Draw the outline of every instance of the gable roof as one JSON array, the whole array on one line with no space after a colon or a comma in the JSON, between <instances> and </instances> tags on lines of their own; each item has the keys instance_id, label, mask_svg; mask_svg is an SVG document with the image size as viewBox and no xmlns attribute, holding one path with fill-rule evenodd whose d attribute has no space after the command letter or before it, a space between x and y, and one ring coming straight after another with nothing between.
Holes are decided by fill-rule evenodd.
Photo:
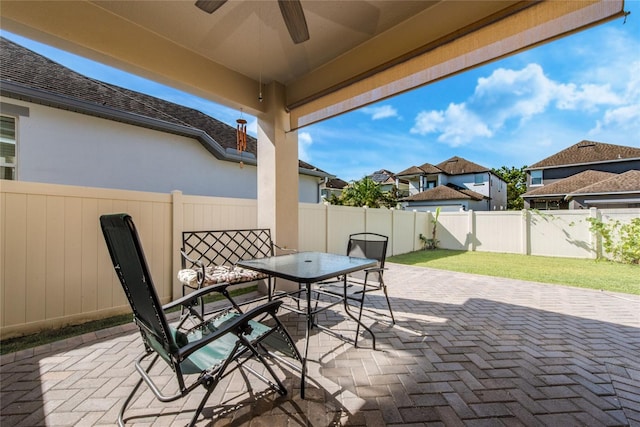
<instances>
[{"instance_id":1,"label":"gable roof","mask_svg":"<svg viewBox=\"0 0 640 427\"><path fill-rule=\"evenodd\" d=\"M398 173L397 176L401 176L420 175L424 173L424 171L423 170L416 166L412 166Z\"/></svg>"},{"instance_id":2,"label":"gable roof","mask_svg":"<svg viewBox=\"0 0 640 427\"><path fill-rule=\"evenodd\" d=\"M436 174L443 173L443 170L429 163L425 163L418 168L427 174Z\"/></svg>"},{"instance_id":3,"label":"gable roof","mask_svg":"<svg viewBox=\"0 0 640 427\"><path fill-rule=\"evenodd\" d=\"M325 185L326 188L339 189L344 189L348 184L347 182L341 179L337 178L331 178L333 179L328 179Z\"/></svg>"},{"instance_id":4,"label":"gable roof","mask_svg":"<svg viewBox=\"0 0 640 427\"><path fill-rule=\"evenodd\" d=\"M469 161L463 158L455 156L449 159L442 162L436 165L436 167L450 175L457 175L475 173L489 172L490 169Z\"/></svg>"},{"instance_id":5,"label":"gable roof","mask_svg":"<svg viewBox=\"0 0 640 427\"><path fill-rule=\"evenodd\" d=\"M397 174L399 176L434 174L444 173L450 175L456 175L488 172L491 170L489 169L460 157L455 156L436 165L425 163L420 166L412 166Z\"/></svg>"},{"instance_id":6,"label":"gable roof","mask_svg":"<svg viewBox=\"0 0 640 427\"><path fill-rule=\"evenodd\" d=\"M439 186L432 188L402 199L404 201L433 201L456 200L466 199L467 200L474 200L478 201L483 199L484 196L476 192L469 190L459 190L447 185L439 185Z\"/></svg>"},{"instance_id":7,"label":"gable roof","mask_svg":"<svg viewBox=\"0 0 640 427\"><path fill-rule=\"evenodd\" d=\"M2 95L49 106L101 117L195 138L211 153L220 160L233 161L242 161L248 164L256 164L257 150L257 139L247 134L247 151L239 154L236 149L236 129L197 110L111 84L87 77L0 36L0 75ZM299 161L299 172L315 176L331 176L331 175L305 162Z\"/></svg>"},{"instance_id":8,"label":"gable roof","mask_svg":"<svg viewBox=\"0 0 640 427\"><path fill-rule=\"evenodd\" d=\"M522 194L522 197L556 196L568 194L590 185L610 178L616 176L614 173L590 170L582 172L541 187L539 187Z\"/></svg>"},{"instance_id":9,"label":"gable roof","mask_svg":"<svg viewBox=\"0 0 640 427\"><path fill-rule=\"evenodd\" d=\"M379 184L395 184L395 178L393 173L387 170L382 169L378 171L377 171L370 175L370 178L375 182Z\"/></svg>"},{"instance_id":10,"label":"gable roof","mask_svg":"<svg viewBox=\"0 0 640 427\"><path fill-rule=\"evenodd\" d=\"M608 162L640 158L640 148L631 147L584 140L567 148L532 165L527 168L528 170L544 168L583 164Z\"/></svg>"},{"instance_id":11,"label":"gable roof","mask_svg":"<svg viewBox=\"0 0 640 427\"><path fill-rule=\"evenodd\" d=\"M571 193L570 195L599 194L625 193L636 192L640 193L640 171L636 170L630 170L620 174L613 174L614 176L581 188Z\"/></svg>"}]
</instances>

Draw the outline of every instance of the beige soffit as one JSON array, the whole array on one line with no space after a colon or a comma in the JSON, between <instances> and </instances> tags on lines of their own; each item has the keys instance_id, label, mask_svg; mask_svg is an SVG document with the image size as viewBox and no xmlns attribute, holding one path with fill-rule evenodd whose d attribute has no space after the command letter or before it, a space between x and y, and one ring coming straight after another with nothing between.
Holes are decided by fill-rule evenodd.
<instances>
[{"instance_id":1,"label":"beige soffit","mask_svg":"<svg viewBox=\"0 0 640 427\"><path fill-rule=\"evenodd\" d=\"M344 87L339 87L334 91L309 98L293 105L288 105L292 130L298 129L427 84L485 63L498 59L534 46L620 16L624 15L624 0L601 0L597 1L543 1L472 32L438 46L419 55ZM295 91L295 83L287 90Z\"/></svg>"}]
</instances>

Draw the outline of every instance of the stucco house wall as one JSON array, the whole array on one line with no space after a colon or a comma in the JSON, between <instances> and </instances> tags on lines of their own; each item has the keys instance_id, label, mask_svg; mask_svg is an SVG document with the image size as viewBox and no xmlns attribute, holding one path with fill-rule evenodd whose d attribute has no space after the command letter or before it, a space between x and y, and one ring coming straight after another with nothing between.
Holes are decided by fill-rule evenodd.
<instances>
[{"instance_id":1,"label":"stucco house wall","mask_svg":"<svg viewBox=\"0 0 640 427\"><path fill-rule=\"evenodd\" d=\"M16 179L25 181L166 193L180 189L184 194L255 199L257 195L257 167L245 164L241 168L239 163L218 160L196 139L28 102L2 97L1 103L28 108L28 115L18 116L16 120L17 141ZM299 190L300 202L318 203L318 177L299 174Z\"/></svg>"}]
</instances>

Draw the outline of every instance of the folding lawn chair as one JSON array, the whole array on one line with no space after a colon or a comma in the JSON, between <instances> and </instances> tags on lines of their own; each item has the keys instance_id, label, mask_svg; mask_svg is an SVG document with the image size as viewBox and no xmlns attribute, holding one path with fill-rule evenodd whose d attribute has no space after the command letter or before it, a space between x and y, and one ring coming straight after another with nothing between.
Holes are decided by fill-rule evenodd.
<instances>
[{"instance_id":1,"label":"folding lawn chair","mask_svg":"<svg viewBox=\"0 0 640 427\"><path fill-rule=\"evenodd\" d=\"M194 425L210 396L221 379L240 368L252 373L281 395L286 395L287 391L267 360L274 358L297 370L301 369L274 351L300 361L301 357L290 335L275 314L282 301L273 301L244 312L227 292L228 282L200 289L162 307L153 284L138 235L131 217L126 214L101 215L100 221L105 240L116 272L133 311L133 320L139 327L145 348L144 353L135 361L135 367L141 377L125 401L119 413L118 424L124 427L124 412L143 381L161 402L169 402L182 398L202 384L206 391L189 425ZM151 370L160 357L173 371L179 390L173 395L165 396L153 379ZM212 292L221 293L230 303L229 307L216 313L205 320L199 315L198 301L201 297ZM169 324L165 316L167 310L180 306L187 309L175 327ZM264 376L249 365L249 361L261 363L267 371Z\"/></svg>"}]
</instances>

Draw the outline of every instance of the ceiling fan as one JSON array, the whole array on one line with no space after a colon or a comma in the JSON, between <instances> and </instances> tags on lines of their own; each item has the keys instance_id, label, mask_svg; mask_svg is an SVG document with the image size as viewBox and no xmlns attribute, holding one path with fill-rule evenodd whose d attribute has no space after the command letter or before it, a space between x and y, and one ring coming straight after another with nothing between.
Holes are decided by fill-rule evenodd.
<instances>
[{"instance_id":1,"label":"ceiling fan","mask_svg":"<svg viewBox=\"0 0 640 427\"><path fill-rule=\"evenodd\" d=\"M278 0L278 4L283 18L292 40L296 44L309 40L309 33L303 9L300 0ZM228 1L226 0L197 0L195 5L202 10L210 14L215 11Z\"/></svg>"}]
</instances>

